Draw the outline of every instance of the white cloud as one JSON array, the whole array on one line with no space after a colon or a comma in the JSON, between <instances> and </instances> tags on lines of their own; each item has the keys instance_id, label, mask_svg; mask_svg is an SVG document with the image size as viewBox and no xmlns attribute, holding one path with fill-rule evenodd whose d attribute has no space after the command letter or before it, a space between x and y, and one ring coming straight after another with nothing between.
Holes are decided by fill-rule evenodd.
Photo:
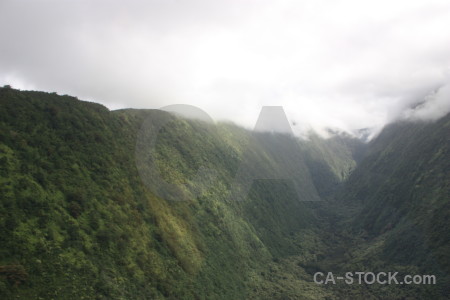
<instances>
[{"instance_id":1,"label":"white cloud","mask_svg":"<svg viewBox=\"0 0 450 300\"><path fill-rule=\"evenodd\" d=\"M447 82L446 71L450 66L450 2L442 0L388 1L325 0L313 1L284 0L280 1L205 1L107 1L5 0L0 3L0 84L11 84L17 87L52 91L100 102L110 107L156 108L170 104L185 103L200 107L216 119L230 119L252 129L262 105L282 105L291 119L296 121L299 129L312 127L318 129L330 126L349 131L365 127L379 128L388 122L404 116L406 111L432 91L444 86ZM428 101L420 114L422 119L450 109L449 100L445 95L445 88L441 88L433 101Z\"/></svg>"},{"instance_id":2,"label":"white cloud","mask_svg":"<svg viewBox=\"0 0 450 300\"><path fill-rule=\"evenodd\" d=\"M450 110L450 82L435 91L425 97L423 101L413 108L409 109L404 112L404 118L411 120L435 120L440 118L446 115Z\"/></svg>"}]
</instances>

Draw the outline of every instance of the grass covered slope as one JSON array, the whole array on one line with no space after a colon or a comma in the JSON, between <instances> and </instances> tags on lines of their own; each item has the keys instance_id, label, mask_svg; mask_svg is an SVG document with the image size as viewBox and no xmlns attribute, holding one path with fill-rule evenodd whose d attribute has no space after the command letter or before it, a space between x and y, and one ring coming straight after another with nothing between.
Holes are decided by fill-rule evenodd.
<instances>
[{"instance_id":1,"label":"grass covered slope","mask_svg":"<svg viewBox=\"0 0 450 300\"><path fill-rule=\"evenodd\" d=\"M319 248L317 220L312 206L301 200L319 199L309 172L298 147L283 150L296 165L295 172L299 176L300 192L287 180L277 182L255 181L244 201L231 201L227 195L244 158L251 158L253 165L261 165L268 172L279 173L284 165L280 165L274 146L288 137L278 136L256 136L236 126L223 124L217 126L179 119L164 112L147 110L126 110L111 112L101 105L80 101L72 97L40 92L24 92L2 87L0 91L0 294L2 299L211 299L237 299L260 297L282 297L286 291L278 289L277 281L284 281L284 272L276 265L291 254L308 253L313 260L313 253ZM178 186L175 195L181 195L185 201L167 201L145 186L136 166L135 145L144 120L157 120L163 118L170 121L159 133L157 142L143 159L152 159L164 181ZM303 279L294 278L303 284L289 287L298 299L313 299L324 293L304 274ZM202 166L216 171L213 184L195 180L196 171ZM150 187L160 179L148 177ZM301 232L310 236L309 240L298 238Z\"/></svg>"}]
</instances>

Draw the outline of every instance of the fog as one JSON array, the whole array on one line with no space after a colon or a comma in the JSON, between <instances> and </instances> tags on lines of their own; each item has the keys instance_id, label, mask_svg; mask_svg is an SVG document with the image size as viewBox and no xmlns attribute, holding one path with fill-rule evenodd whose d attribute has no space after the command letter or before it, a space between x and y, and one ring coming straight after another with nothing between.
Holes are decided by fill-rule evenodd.
<instances>
[{"instance_id":1,"label":"fog","mask_svg":"<svg viewBox=\"0 0 450 300\"><path fill-rule=\"evenodd\" d=\"M297 133L312 129L322 132L329 128L350 132L369 127L374 134L386 123L402 118L426 120L435 119L448 113L450 108L450 2L433 0L399 1L358 1L354 0L324 1L244 1L240 0L198 1L143 1L1 0L0 5L0 85L9 84L16 88L40 90L73 95L79 98L101 103L112 109L128 107L139 108L156 108L176 104L190 104L203 109L215 120L230 120L249 128L254 128L262 106L282 106Z\"/></svg>"}]
</instances>

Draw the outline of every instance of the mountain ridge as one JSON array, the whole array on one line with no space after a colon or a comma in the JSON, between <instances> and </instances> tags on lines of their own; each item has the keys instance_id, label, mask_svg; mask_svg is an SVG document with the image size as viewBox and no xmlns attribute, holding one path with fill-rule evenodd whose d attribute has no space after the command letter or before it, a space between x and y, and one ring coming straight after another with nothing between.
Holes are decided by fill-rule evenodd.
<instances>
[{"instance_id":1,"label":"mountain ridge","mask_svg":"<svg viewBox=\"0 0 450 300\"><path fill-rule=\"evenodd\" d=\"M182 118L157 110L125 110L111 111L99 104L84 102L72 97L40 92L24 92L6 88L0 88L0 181L3 187L1 191L0 254L0 293L4 299L20 298L93 299L343 299L350 294L355 299L378 299L380 295L393 299L432 295L437 299L446 299L445 281L448 274L448 238L444 235L448 224L447 171L448 143L446 139L449 115L436 123L416 124L411 128L393 125L368 144L346 136L336 136L327 140L313 135L310 140L293 140L281 135L254 133L232 124L220 123L214 125ZM440 277L437 287L411 287L323 286L311 281L315 271L349 270L356 267L374 271L387 267L397 267L404 271L436 271ZM409 213L413 222L402 222L400 209L396 215L386 215L386 220L392 220L391 228L375 217L390 211L383 208L383 191L396 191L392 182L400 182L404 191L411 191L419 178L423 179L421 196L430 188L440 205L427 217L417 217L414 207ZM145 179L151 183L147 187L136 165L136 142L144 120L149 118L156 123L159 119L168 121L145 156L159 169L159 180L153 173ZM232 201L227 197L242 163L247 161L247 166L259 168L244 201ZM421 250L407 256L401 247L402 243L413 245L417 225L426 227L424 238L431 242L432 256ZM281 153L294 165L297 183L276 176L266 179L258 177L261 170L268 174L284 174ZM175 195L185 195L189 201L168 201L156 190L161 180L178 186ZM197 170L202 167L216 171L214 184L196 179ZM404 178L410 167L415 171L414 180ZM411 150L404 150L405 140L416 147ZM297 201L314 196L323 201ZM420 163L407 163L410 157L421 159ZM375 173L370 170L383 171L381 178ZM416 143L410 140L415 137L421 137ZM399 237L407 237L398 244Z\"/></svg>"}]
</instances>

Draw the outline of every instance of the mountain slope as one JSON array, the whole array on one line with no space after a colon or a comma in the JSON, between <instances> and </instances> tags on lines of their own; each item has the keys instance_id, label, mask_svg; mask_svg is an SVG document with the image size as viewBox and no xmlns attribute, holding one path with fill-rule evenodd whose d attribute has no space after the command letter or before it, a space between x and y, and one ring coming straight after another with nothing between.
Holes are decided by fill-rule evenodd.
<instances>
[{"instance_id":1,"label":"mountain slope","mask_svg":"<svg viewBox=\"0 0 450 300\"><path fill-rule=\"evenodd\" d=\"M378 138L367 145L344 134L325 139L312 135L305 141L281 134L254 133L228 123L212 124L181 118L159 110L128 110L111 111L98 104L81 101L73 97L39 92L18 91L4 86L0 93L0 299L349 299L448 299L450 209L449 204L449 115L434 123L396 123L385 128ZM439 282L436 286L318 285L313 282L314 272L399 271L408 274L436 274Z\"/></svg>"},{"instance_id":2,"label":"mountain slope","mask_svg":"<svg viewBox=\"0 0 450 300\"><path fill-rule=\"evenodd\" d=\"M319 199L299 146L292 138L276 135L255 135L231 124L210 125L197 121L184 120L161 111L143 110L126 110L111 112L101 105L80 101L73 97L37 92L23 92L4 87L0 91L0 161L1 169L0 240L0 292L3 299L19 298L28 299L48 298L63 299L240 299L248 297L282 297L285 292L275 286L264 288L265 284L277 279L270 277L269 265L276 267L281 259L293 254L323 251L319 239L320 223L314 212L314 205L304 201ZM231 201L227 195L235 182L234 178L243 160L250 159L250 167L263 168L267 174L283 173L279 153L288 156L300 181L278 180L268 182L253 174L255 181L242 201ZM145 120L156 121L161 118L168 122L158 135L157 143L143 154L149 154L161 177L142 177L136 165L135 146ZM307 273L294 281L308 287L309 293L289 292L299 299L313 299L327 292L310 281ZM182 201L166 201L152 183L161 183L161 178L166 182L177 185L177 191L165 191L180 196ZM200 166L216 170L214 182L196 181L195 174ZM291 145L277 153L276 145L282 142ZM295 292L301 285L291 287ZM307 234L310 240L300 239Z\"/></svg>"},{"instance_id":3,"label":"mountain slope","mask_svg":"<svg viewBox=\"0 0 450 300\"><path fill-rule=\"evenodd\" d=\"M378 137L368 145L368 152L358 167L349 178L339 196L339 203L354 210L349 219L349 225L343 226L362 238L357 244L353 244L354 249L349 249L349 255L355 257L347 262L347 266L364 263L364 268L386 270L394 266L406 274L435 274L438 279L436 288L425 289L421 297L440 297L450 294L449 286L450 280L450 137L450 115L435 122L400 122L387 126ZM398 292L396 297L402 297Z\"/></svg>"}]
</instances>

